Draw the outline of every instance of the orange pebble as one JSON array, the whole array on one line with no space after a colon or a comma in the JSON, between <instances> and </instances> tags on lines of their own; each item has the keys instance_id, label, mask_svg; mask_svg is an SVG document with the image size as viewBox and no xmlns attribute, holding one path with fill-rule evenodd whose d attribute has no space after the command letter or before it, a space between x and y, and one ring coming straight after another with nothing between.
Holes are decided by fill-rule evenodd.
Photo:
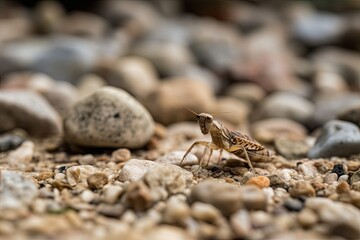
<instances>
[{"instance_id":1,"label":"orange pebble","mask_svg":"<svg viewBox=\"0 0 360 240\"><path fill-rule=\"evenodd\" d=\"M336 192L339 194L343 193L347 193L350 192L350 188L347 182L342 182L338 184L336 188Z\"/></svg>"},{"instance_id":2,"label":"orange pebble","mask_svg":"<svg viewBox=\"0 0 360 240\"><path fill-rule=\"evenodd\" d=\"M265 188L270 186L270 181L268 177L264 176L255 176L257 177L253 177L249 179L246 183L248 185L255 185L261 188Z\"/></svg>"}]
</instances>

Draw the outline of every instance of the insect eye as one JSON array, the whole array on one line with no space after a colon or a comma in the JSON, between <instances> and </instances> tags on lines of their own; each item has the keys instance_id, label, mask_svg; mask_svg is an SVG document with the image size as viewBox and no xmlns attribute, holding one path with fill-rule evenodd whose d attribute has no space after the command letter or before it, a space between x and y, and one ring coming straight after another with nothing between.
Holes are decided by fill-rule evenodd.
<instances>
[{"instance_id":1,"label":"insect eye","mask_svg":"<svg viewBox=\"0 0 360 240\"><path fill-rule=\"evenodd\" d=\"M199 120L200 118L200 116L196 116L196 119Z\"/></svg>"}]
</instances>

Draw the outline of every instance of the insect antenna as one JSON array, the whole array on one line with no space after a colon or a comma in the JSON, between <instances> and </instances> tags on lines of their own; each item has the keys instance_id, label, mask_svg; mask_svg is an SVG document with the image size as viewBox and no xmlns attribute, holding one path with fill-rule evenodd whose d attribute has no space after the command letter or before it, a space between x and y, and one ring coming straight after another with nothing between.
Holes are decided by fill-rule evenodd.
<instances>
[{"instance_id":1,"label":"insect antenna","mask_svg":"<svg viewBox=\"0 0 360 240\"><path fill-rule=\"evenodd\" d=\"M194 111L186 107L183 107L192 113L196 115L197 115L199 114Z\"/></svg>"}]
</instances>

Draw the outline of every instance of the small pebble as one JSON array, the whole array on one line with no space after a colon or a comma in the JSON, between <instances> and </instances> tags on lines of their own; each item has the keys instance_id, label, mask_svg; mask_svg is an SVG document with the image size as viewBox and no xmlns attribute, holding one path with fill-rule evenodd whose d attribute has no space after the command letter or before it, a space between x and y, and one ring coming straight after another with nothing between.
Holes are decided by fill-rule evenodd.
<instances>
[{"instance_id":1,"label":"small pebble","mask_svg":"<svg viewBox=\"0 0 360 240\"><path fill-rule=\"evenodd\" d=\"M80 157L78 161L80 165L95 165L96 163L96 158L91 154L87 154L85 155L81 157Z\"/></svg>"},{"instance_id":2,"label":"small pebble","mask_svg":"<svg viewBox=\"0 0 360 240\"><path fill-rule=\"evenodd\" d=\"M97 190L103 188L103 186L107 184L108 182L108 176L103 173L97 173L90 175L87 179L87 181L88 185L91 190Z\"/></svg>"},{"instance_id":3,"label":"small pebble","mask_svg":"<svg viewBox=\"0 0 360 240\"><path fill-rule=\"evenodd\" d=\"M336 192L339 194L345 193L349 193L350 192L350 188L348 183L344 181L343 181L339 183L336 188Z\"/></svg>"},{"instance_id":4,"label":"small pebble","mask_svg":"<svg viewBox=\"0 0 360 240\"><path fill-rule=\"evenodd\" d=\"M118 149L113 152L112 151L111 160L118 163L121 162L125 162L131 159L131 153L129 149L125 148L122 148Z\"/></svg>"},{"instance_id":5,"label":"small pebble","mask_svg":"<svg viewBox=\"0 0 360 240\"><path fill-rule=\"evenodd\" d=\"M345 171L344 169L344 165L342 164L335 164L332 170L332 173L336 173L339 178L341 176L347 173Z\"/></svg>"},{"instance_id":6,"label":"small pebble","mask_svg":"<svg viewBox=\"0 0 360 240\"><path fill-rule=\"evenodd\" d=\"M291 188L289 192L291 196L291 197L295 198L304 197L313 197L317 194L315 194L315 190L310 183L306 182L297 182L294 187Z\"/></svg>"},{"instance_id":7,"label":"small pebble","mask_svg":"<svg viewBox=\"0 0 360 240\"><path fill-rule=\"evenodd\" d=\"M261 188L266 188L270 186L270 181L268 177L264 176L256 176L258 177L253 177L249 179L246 183L248 185L255 185Z\"/></svg>"},{"instance_id":8,"label":"small pebble","mask_svg":"<svg viewBox=\"0 0 360 240\"><path fill-rule=\"evenodd\" d=\"M302 210L303 208L303 202L298 199L292 198L287 199L284 203L284 207L288 209L289 211L293 211L298 212Z\"/></svg>"},{"instance_id":9,"label":"small pebble","mask_svg":"<svg viewBox=\"0 0 360 240\"><path fill-rule=\"evenodd\" d=\"M23 137L15 135L4 135L0 137L0 152L3 152L15 149L21 145L25 140Z\"/></svg>"},{"instance_id":10,"label":"small pebble","mask_svg":"<svg viewBox=\"0 0 360 240\"><path fill-rule=\"evenodd\" d=\"M308 208L306 208L302 210L297 216L299 222L304 228L308 228L315 225L317 223L318 219L318 217L315 212Z\"/></svg>"},{"instance_id":11,"label":"small pebble","mask_svg":"<svg viewBox=\"0 0 360 240\"><path fill-rule=\"evenodd\" d=\"M338 174L336 173L329 173L331 174L327 174L324 179L324 182L328 184L330 184L338 180Z\"/></svg>"}]
</instances>

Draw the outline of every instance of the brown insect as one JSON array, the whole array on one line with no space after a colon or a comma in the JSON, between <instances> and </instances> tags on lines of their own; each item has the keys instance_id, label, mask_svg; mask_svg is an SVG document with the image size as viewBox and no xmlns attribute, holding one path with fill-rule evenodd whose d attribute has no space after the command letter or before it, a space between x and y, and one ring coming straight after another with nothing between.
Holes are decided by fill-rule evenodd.
<instances>
[{"instance_id":1,"label":"brown insect","mask_svg":"<svg viewBox=\"0 0 360 240\"><path fill-rule=\"evenodd\" d=\"M223 150L230 152L241 158L246 158L248 164L254 173L254 170L251 161L252 160L256 162L267 162L271 160L271 155L268 149L267 149L255 140L248 136L237 131L230 130L220 123L214 119L212 115L207 113L202 113L198 114L188 108L188 110L195 114L196 114L196 118L201 130L204 135L210 133L212 141L210 142L202 141L198 141L194 142L186 152L181 161L180 166L184 160L194 147L198 145L202 145L206 147L205 148L199 163L200 167L202 166L203 159L208 147L210 149L210 153L207 161L207 165L209 163L213 150L219 150L220 148L220 153L218 161L220 162L221 158L221 154Z\"/></svg>"}]
</instances>

